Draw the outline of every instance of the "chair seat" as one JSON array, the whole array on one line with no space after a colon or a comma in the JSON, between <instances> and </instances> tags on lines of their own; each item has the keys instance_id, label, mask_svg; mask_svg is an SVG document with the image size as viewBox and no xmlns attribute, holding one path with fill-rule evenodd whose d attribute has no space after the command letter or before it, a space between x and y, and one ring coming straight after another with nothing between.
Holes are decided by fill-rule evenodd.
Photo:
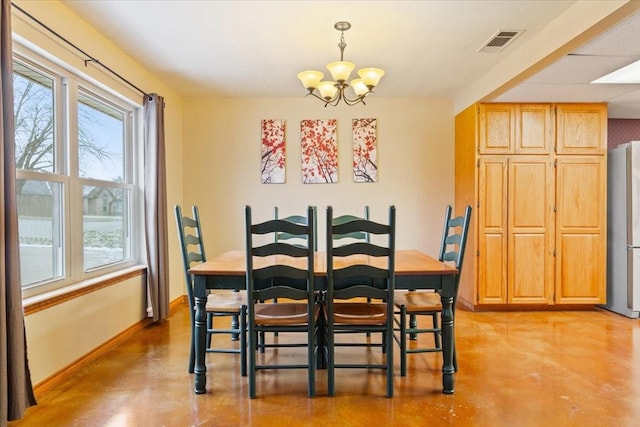
<instances>
[{"instance_id":1,"label":"chair seat","mask_svg":"<svg viewBox=\"0 0 640 427\"><path fill-rule=\"evenodd\" d=\"M441 311L442 309L441 298L439 294L435 292L421 291L396 291L394 294L394 301L397 306L405 305L407 314L414 312L420 312Z\"/></svg>"},{"instance_id":2,"label":"chair seat","mask_svg":"<svg viewBox=\"0 0 640 427\"><path fill-rule=\"evenodd\" d=\"M246 291L237 291L237 292L226 290L213 290L208 296L206 306L206 310L209 312L234 313L238 313L243 305L246 304L247 299L246 295Z\"/></svg>"},{"instance_id":3,"label":"chair seat","mask_svg":"<svg viewBox=\"0 0 640 427\"><path fill-rule=\"evenodd\" d=\"M387 319L386 312L386 303L362 303L334 303L334 324L339 325L384 325Z\"/></svg>"},{"instance_id":4,"label":"chair seat","mask_svg":"<svg viewBox=\"0 0 640 427\"><path fill-rule=\"evenodd\" d=\"M308 307L307 303L263 303L255 305L255 324L264 326L287 325L291 326L302 325L306 325L308 321L307 313ZM319 306L315 305L315 319L319 314Z\"/></svg>"}]
</instances>

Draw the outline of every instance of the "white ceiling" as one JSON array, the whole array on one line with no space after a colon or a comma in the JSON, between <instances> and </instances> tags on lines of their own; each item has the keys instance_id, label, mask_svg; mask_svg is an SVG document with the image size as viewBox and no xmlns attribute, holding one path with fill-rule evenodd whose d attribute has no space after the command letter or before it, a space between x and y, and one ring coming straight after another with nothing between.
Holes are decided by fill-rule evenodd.
<instances>
[{"instance_id":1,"label":"white ceiling","mask_svg":"<svg viewBox=\"0 0 640 427\"><path fill-rule=\"evenodd\" d=\"M635 13L618 24L526 80L514 88L496 97L494 101L516 102L533 101L558 102L562 101L583 102L609 102L609 117L626 118L640 118L640 84L589 84L593 80L640 59L640 13Z\"/></svg>"},{"instance_id":2,"label":"white ceiling","mask_svg":"<svg viewBox=\"0 0 640 427\"><path fill-rule=\"evenodd\" d=\"M345 59L355 63L357 68L368 66L383 68L386 72L374 97L440 97L453 98L530 39L545 30L548 25L577 2L556 0L496 1L481 0L415 1L299 1L127 0L63 0L61 1L183 96L240 97L301 97L305 92L295 74L304 69L323 69L326 64L339 59L339 32L332 27L336 21L347 20L353 25L345 34ZM610 117L640 118L640 85L592 85L590 81L618 67L640 59L640 14L636 14L515 87L488 100L515 102L610 102ZM526 30L500 53L477 53L497 30ZM92 52L79 41L79 45L99 59L99 52Z\"/></svg>"}]
</instances>

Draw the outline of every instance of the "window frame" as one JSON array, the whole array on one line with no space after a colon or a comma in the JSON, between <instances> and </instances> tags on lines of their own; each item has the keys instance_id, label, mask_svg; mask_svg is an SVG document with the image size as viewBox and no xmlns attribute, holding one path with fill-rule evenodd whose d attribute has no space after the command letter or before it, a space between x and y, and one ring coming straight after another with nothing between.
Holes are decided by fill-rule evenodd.
<instances>
[{"instance_id":1,"label":"window frame","mask_svg":"<svg viewBox=\"0 0 640 427\"><path fill-rule=\"evenodd\" d=\"M121 271L128 271L134 266L144 264L144 233L142 225L143 200L142 125L143 116L142 105L134 102L114 89L92 79L58 60L34 51L25 46L14 43L13 62L34 70L53 80L54 114L54 172L44 172L16 169L16 178L61 183L62 189L62 251L62 276L22 286L23 299L71 286L75 287L83 282L94 282L102 277L111 277ZM77 104L80 93L123 113L123 155L124 159L123 182L80 177L78 161L78 127ZM123 203L123 218L126 238L123 244L123 260L85 270L83 234L83 188L86 184L123 190L129 201Z\"/></svg>"}]
</instances>

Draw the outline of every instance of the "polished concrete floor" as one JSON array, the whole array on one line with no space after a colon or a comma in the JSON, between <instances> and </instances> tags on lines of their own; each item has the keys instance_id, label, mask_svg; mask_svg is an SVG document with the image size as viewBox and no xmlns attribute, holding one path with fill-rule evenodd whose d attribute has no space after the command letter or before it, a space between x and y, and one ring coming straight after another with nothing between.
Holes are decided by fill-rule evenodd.
<instances>
[{"instance_id":1,"label":"polished concrete floor","mask_svg":"<svg viewBox=\"0 0 640 427\"><path fill-rule=\"evenodd\" d=\"M247 399L247 379L240 376L238 355L207 354L208 379L206 395L193 394L193 376L187 373L189 326L186 305L164 323L146 328L127 342L58 385L39 399L39 405L29 409L21 421L10 423L11 427L28 426L391 426L453 425L458 426L632 426L640 422L640 322L604 311L509 312L473 313L458 309L456 327L459 365L454 395L441 394L441 354L418 354L410 356L408 377L400 377L396 356L395 398L385 398L383 372L356 370L338 370L336 379L337 397L326 397L326 372L318 371L317 397L310 399L306 396L306 371L263 371L258 374L258 399ZM372 349L367 357L379 357L379 350ZM268 350L269 357L274 357L274 350ZM285 357L283 349L277 357ZM291 356L305 358L302 353Z\"/></svg>"}]
</instances>

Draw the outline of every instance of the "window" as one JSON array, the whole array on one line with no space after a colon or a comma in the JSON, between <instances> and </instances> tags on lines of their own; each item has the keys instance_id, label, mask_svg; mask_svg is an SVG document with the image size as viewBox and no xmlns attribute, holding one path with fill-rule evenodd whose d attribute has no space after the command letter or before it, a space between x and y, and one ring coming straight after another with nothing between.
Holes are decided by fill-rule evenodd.
<instances>
[{"instance_id":1,"label":"window","mask_svg":"<svg viewBox=\"0 0 640 427\"><path fill-rule=\"evenodd\" d=\"M16 55L14 59L14 101L18 210L21 268L21 282L25 297L128 267L137 261L138 242L132 230L139 202L136 198L135 132L139 106L129 104L119 97L68 71L35 56L29 59Z\"/></svg>"}]
</instances>

